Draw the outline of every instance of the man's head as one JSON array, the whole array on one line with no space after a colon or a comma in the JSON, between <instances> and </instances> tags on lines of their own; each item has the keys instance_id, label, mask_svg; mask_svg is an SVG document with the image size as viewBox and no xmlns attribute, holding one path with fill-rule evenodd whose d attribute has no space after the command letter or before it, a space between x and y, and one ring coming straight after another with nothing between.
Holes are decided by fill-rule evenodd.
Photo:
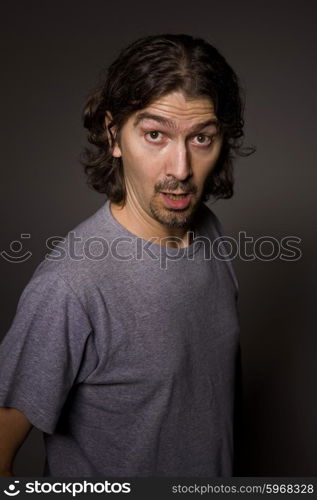
<instances>
[{"instance_id":1,"label":"man's head","mask_svg":"<svg viewBox=\"0 0 317 500\"><path fill-rule=\"evenodd\" d=\"M97 190L106 194L113 203L124 205L129 193L162 224L181 226L187 222L200 200L206 200L211 195L224 198L232 197L233 183L231 157L232 150L238 152L243 134L242 104L236 75L218 51L204 40L185 35L160 35L141 38L125 49L109 68L107 78L89 98L84 111L84 125L89 131L89 141L97 147L97 151L86 150L85 163L89 183ZM163 193L188 194L187 198L176 200L166 197Z\"/></svg>"},{"instance_id":2,"label":"man's head","mask_svg":"<svg viewBox=\"0 0 317 500\"><path fill-rule=\"evenodd\" d=\"M126 201L131 209L144 219L149 217L166 226L182 228L188 227L202 197L206 181L217 161L221 151L222 139L212 101L207 97L188 98L180 91L174 91L156 99L143 109L132 113L120 130L119 136L115 142L112 152L113 156L123 160L124 179L126 192Z\"/></svg>"}]
</instances>

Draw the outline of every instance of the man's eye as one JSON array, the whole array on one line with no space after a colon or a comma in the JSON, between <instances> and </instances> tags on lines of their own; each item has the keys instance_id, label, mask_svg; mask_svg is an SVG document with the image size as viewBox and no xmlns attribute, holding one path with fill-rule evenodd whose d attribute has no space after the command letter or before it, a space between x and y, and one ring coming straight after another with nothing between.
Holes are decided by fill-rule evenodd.
<instances>
[{"instance_id":1,"label":"man's eye","mask_svg":"<svg viewBox=\"0 0 317 500\"><path fill-rule=\"evenodd\" d=\"M150 141L155 142L159 142L162 138L162 133L158 131L151 131L146 133L146 136Z\"/></svg>"},{"instance_id":2,"label":"man's eye","mask_svg":"<svg viewBox=\"0 0 317 500\"><path fill-rule=\"evenodd\" d=\"M203 134L197 134L194 139L194 143L198 145L207 146L211 144L213 139L213 136L211 136Z\"/></svg>"}]
</instances>

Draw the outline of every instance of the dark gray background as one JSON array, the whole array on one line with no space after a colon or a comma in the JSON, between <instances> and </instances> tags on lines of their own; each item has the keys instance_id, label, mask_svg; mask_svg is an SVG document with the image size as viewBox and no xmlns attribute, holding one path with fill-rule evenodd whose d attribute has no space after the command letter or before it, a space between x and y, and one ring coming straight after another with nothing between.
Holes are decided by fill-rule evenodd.
<instances>
[{"instance_id":1,"label":"dark gray background","mask_svg":"<svg viewBox=\"0 0 317 500\"><path fill-rule=\"evenodd\" d=\"M1 277L1 335L10 327L20 293L45 253L45 240L48 236L64 234L92 213L104 202L104 198L86 187L78 157L85 140L80 118L84 98L94 86L98 74L127 43L143 35L167 32L183 32L204 37L219 48L238 73L247 94L246 117L246 143L257 145L257 154L236 163L236 193L233 199L216 203L213 207L223 223L227 234L235 236L242 231L255 238L269 234L277 239L290 235L301 237L302 258L296 262L271 261L234 262L240 285L241 337L244 391L243 415L244 430L240 428L243 446L239 462L239 475L296 476L317 475L316 328L315 229L316 141L315 132L316 110L316 1L231 1L197 0L193 2L163 1L37 1L3 2L1 10L1 86L1 225L2 231L1 250L8 250L10 242L21 239L21 233L31 233L31 240L23 240L23 248L32 252L32 257L24 263L13 264L0 257ZM17 458L17 475L41 474L43 456L40 434L34 431Z\"/></svg>"}]
</instances>

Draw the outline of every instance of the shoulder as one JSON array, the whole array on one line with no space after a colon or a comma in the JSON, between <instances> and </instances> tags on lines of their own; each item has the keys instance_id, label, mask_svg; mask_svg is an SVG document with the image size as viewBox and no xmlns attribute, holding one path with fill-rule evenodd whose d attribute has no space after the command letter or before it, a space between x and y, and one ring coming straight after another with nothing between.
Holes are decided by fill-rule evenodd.
<instances>
[{"instance_id":1,"label":"shoulder","mask_svg":"<svg viewBox=\"0 0 317 500\"><path fill-rule=\"evenodd\" d=\"M43 260L39 263L23 293L24 297L31 297L36 302L42 295L46 297L51 296L61 301L78 300L87 312L89 299L99 287L101 281L105 282L110 281L112 265L109 261L109 243L115 236L115 230L108 219L106 202L93 214L73 228L64 236L55 236L47 239L46 244L47 252Z\"/></svg>"},{"instance_id":2,"label":"shoulder","mask_svg":"<svg viewBox=\"0 0 317 500\"><path fill-rule=\"evenodd\" d=\"M108 216L107 205L107 201L93 214L73 228L64 236L55 236L48 238L46 242L47 252L43 260L38 267L35 274L40 275L53 273L57 274L67 282L82 280L86 281L93 278L96 272L98 273L106 255L109 243L113 238L113 229Z\"/></svg>"},{"instance_id":3,"label":"shoulder","mask_svg":"<svg viewBox=\"0 0 317 500\"><path fill-rule=\"evenodd\" d=\"M208 207L205 203L201 203L196 215L195 220L195 224L197 228L199 233L210 237L215 238L223 236L224 232L220 221L212 209Z\"/></svg>"},{"instance_id":4,"label":"shoulder","mask_svg":"<svg viewBox=\"0 0 317 500\"><path fill-rule=\"evenodd\" d=\"M204 202L197 213L198 217L198 231L201 236L209 238L207 239L212 242L212 252L219 264L225 266L230 274L235 287L236 293L238 293L238 281L231 261L234 257L232 255L232 249L231 245L232 241L231 237L225 235L222 225L219 219L216 215Z\"/></svg>"}]
</instances>

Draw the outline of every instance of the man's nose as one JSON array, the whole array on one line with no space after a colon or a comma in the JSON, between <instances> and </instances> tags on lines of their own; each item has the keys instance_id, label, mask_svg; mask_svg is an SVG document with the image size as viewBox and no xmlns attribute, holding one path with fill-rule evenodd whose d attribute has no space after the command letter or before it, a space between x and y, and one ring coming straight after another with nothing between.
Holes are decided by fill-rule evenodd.
<instances>
[{"instance_id":1,"label":"man's nose","mask_svg":"<svg viewBox=\"0 0 317 500\"><path fill-rule=\"evenodd\" d=\"M192 175L191 166L191 161L190 154L187 147L185 143L181 141L179 141L171 148L166 170L166 175L171 175L178 179L183 181Z\"/></svg>"}]
</instances>

